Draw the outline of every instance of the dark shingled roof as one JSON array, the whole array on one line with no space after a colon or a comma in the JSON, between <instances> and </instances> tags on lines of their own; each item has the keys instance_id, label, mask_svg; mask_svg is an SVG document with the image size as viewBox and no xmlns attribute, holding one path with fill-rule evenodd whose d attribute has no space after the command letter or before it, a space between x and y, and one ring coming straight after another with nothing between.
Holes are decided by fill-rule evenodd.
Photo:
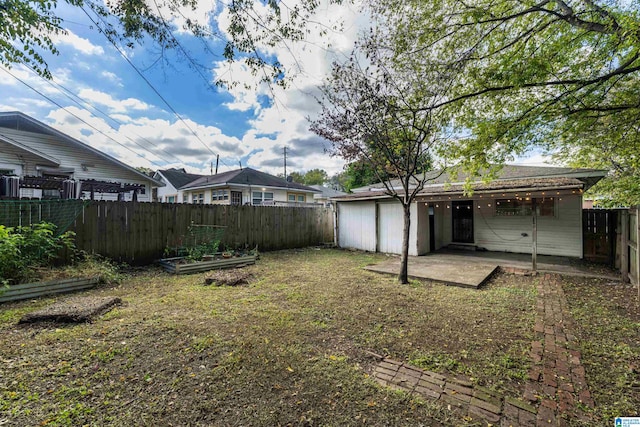
<instances>
[{"instance_id":1,"label":"dark shingled roof","mask_svg":"<svg viewBox=\"0 0 640 427\"><path fill-rule=\"evenodd\" d=\"M248 168L229 171L210 176L204 176L181 187L181 189L187 189L212 186L217 185L228 185L232 184L283 188L313 192L320 192L317 190L304 185L292 182L288 182L284 179L262 172Z\"/></svg>"},{"instance_id":2,"label":"dark shingled roof","mask_svg":"<svg viewBox=\"0 0 640 427\"><path fill-rule=\"evenodd\" d=\"M169 182L172 185L177 189L204 176L204 175L186 173L183 169L179 169L171 168L173 169L159 170L159 171Z\"/></svg>"},{"instance_id":3,"label":"dark shingled roof","mask_svg":"<svg viewBox=\"0 0 640 427\"><path fill-rule=\"evenodd\" d=\"M502 190L507 191L522 191L527 190L540 191L544 191L564 189L583 189L585 185L581 180L575 178L559 177L544 177L540 178L533 178L502 180L497 180L486 184L482 183L472 184L473 193L480 193L493 192ZM464 189L462 184L446 185L448 184L438 184L436 185L430 185L418 193L418 196L429 196L459 194L463 194ZM359 192L333 198L332 199L338 201L347 201L366 200L380 198L387 198L392 197L379 190L375 191Z\"/></svg>"}]
</instances>

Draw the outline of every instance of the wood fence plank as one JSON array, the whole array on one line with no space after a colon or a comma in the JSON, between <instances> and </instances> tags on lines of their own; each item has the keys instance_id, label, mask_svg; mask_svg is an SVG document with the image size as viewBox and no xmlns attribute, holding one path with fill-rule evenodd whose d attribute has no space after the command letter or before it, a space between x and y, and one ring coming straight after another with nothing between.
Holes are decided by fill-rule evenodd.
<instances>
[{"instance_id":1,"label":"wood fence plank","mask_svg":"<svg viewBox=\"0 0 640 427\"><path fill-rule=\"evenodd\" d=\"M257 247L261 250L276 250L316 245L333 239L333 215L330 209L323 207L308 207L204 205L106 201L93 201L86 206L77 218L71 229L76 232L76 245L78 249L99 254L123 262L134 264L146 264L163 257L165 248L184 245L186 236L191 225L207 225L226 226L222 241L227 248ZM13 218L25 225L42 209L37 203L35 210L17 206Z\"/></svg>"}]
</instances>

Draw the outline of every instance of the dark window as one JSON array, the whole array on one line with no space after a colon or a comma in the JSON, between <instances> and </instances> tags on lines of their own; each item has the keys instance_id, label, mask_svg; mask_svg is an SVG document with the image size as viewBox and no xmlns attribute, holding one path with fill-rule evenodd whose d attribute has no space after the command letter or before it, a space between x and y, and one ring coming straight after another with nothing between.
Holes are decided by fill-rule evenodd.
<instances>
[{"instance_id":1,"label":"dark window","mask_svg":"<svg viewBox=\"0 0 640 427\"><path fill-rule=\"evenodd\" d=\"M533 199L528 197L523 198L519 197L515 197L510 199L497 199L495 204L497 216L532 216ZM545 198L535 198L537 207L537 214L540 216L554 216L555 212L555 200L552 196Z\"/></svg>"}]
</instances>

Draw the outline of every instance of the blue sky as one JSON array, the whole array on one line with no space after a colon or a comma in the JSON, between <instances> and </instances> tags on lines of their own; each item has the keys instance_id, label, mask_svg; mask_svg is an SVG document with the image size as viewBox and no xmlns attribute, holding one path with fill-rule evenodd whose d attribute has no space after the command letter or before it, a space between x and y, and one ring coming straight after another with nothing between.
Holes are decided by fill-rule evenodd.
<instances>
[{"instance_id":1,"label":"blue sky","mask_svg":"<svg viewBox=\"0 0 640 427\"><path fill-rule=\"evenodd\" d=\"M175 35L191 56L203 66L198 73L174 50L161 55L159 49L151 41L130 49L120 47L127 57L184 121L179 119L137 72L93 25L83 10L63 4L57 8L68 34L56 36L54 40L60 52L58 56L47 54L45 58L54 77L53 82L47 82L25 67L17 64L8 70L0 66L0 111L22 111L131 165L153 168L184 167L190 172L208 173L216 155L220 155L220 171L237 168L239 163L274 174L283 172L283 147L288 146L287 171L304 171L314 168L322 168L333 174L342 170L343 161L325 154L326 143L309 131L306 117L317 113L317 104L312 95L328 71L332 60L344 59L351 49L359 31L366 26L367 21L354 5L321 6L316 19L328 26L333 22L340 22L344 29L321 36L312 31L307 41L276 48L265 48L265 54L278 58L295 77L289 88L255 86L256 80L242 63L226 64L221 54L225 41L210 42L206 51L200 41L177 29ZM211 3L201 2L197 10L189 13L192 18L210 25L212 30L224 32L227 17L222 9L210 11ZM222 74L241 84L230 90L213 87L213 80ZM525 163L540 163L543 159L537 154ZM23 82L35 88L41 95L28 88ZM81 106L66 96L68 92ZM43 95L52 99L57 105L47 100Z\"/></svg>"}]
</instances>

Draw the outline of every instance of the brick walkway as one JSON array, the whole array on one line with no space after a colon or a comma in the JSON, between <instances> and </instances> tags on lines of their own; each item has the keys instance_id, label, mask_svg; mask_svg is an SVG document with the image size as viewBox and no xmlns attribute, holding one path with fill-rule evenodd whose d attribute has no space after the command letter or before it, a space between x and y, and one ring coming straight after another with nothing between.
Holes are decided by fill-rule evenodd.
<instances>
[{"instance_id":1,"label":"brick walkway","mask_svg":"<svg viewBox=\"0 0 640 427\"><path fill-rule=\"evenodd\" d=\"M449 377L414 367L400 362L385 358L378 363L373 376L382 385L419 395L424 398L443 401L453 410L460 411L476 419L480 418L490 423L496 423L500 421L504 405L510 399L505 399L500 395L488 389L474 385L464 377ZM535 415L531 414L531 419L535 419Z\"/></svg>"},{"instance_id":2,"label":"brick walkway","mask_svg":"<svg viewBox=\"0 0 640 427\"><path fill-rule=\"evenodd\" d=\"M594 403L586 384L584 367L580 363L580 352L571 349L571 343L576 338L570 333L573 329L573 320L568 310L565 296L557 275L547 274L540 277L534 330L535 336L531 349L532 367L529 373L529 380L525 387L524 399L520 400L504 397L488 389L473 384L464 377L449 377L410 366L403 363L381 357L373 376L382 385L421 395L425 398L443 401L453 409L502 427L519 427L564 426L567 419L581 418L589 421L578 405L593 407Z\"/></svg>"},{"instance_id":3,"label":"brick walkway","mask_svg":"<svg viewBox=\"0 0 640 427\"><path fill-rule=\"evenodd\" d=\"M572 334L574 323L568 309L566 298L560 283L560 275L546 274L540 277L538 288L538 297L534 330L535 335L531 350L532 367L529 373L529 381L525 388L524 399L534 404L538 404L537 426L549 425L562 426L568 418L587 418L578 405L594 408L594 403L585 380L585 371L582 365L580 352L571 348L575 338Z\"/></svg>"}]
</instances>

